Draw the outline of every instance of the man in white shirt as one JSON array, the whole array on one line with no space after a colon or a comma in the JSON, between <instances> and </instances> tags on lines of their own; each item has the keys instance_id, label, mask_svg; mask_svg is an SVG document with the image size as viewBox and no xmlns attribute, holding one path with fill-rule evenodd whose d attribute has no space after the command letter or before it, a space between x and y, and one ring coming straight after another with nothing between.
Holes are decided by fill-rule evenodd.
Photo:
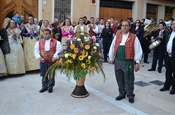
<instances>
[{"instance_id":1,"label":"man in white shirt","mask_svg":"<svg viewBox=\"0 0 175 115\"><path fill-rule=\"evenodd\" d=\"M76 36L77 39L80 35L81 33L85 34L83 33L89 33L88 30L87 26L83 24L83 18L79 18L79 25L75 26L74 31L74 32Z\"/></svg>"},{"instance_id":2,"label":"man in white shirt","mask_svg":"<svg viewBox=\"0 0 175 115\"><path fill-rule=\"evenodd\" d=\"M124 21L123 20L121 29L122 31L117 34L116 35L112 42L109 52L109 63L114 63L115 65L115 74L116 78L119 88L119 96L115 98L117 99L115 100L122 100L127 95L128 98L130 103L134 103L134 99L135 95L133 92L134 92L134 69L136 73L139 69L139 63L142 57L142 49L139 41L137 37L133 34L129 32L130 27L130 23L128 21Z\"/></svg>"},{"instance_id":3,"label":"man in white shirt","mask_svg":"<svg viewBox=\"0 0 175 115\"><path fill-rule=\"evenodd\" d=\"M165 76L165 81L164 85L160 90L160 91L164 91L169 90L172 85L172 87L170 93L171 95L175 94L175 20L173 21L172 22L172 27L171 25L172 31L169 38L167 40L166 49L165 64L166 69Z\"/></svg>"},{"instance_id":4,"label":"man in white shirt","mask_svg":"<svg viewBox=\"0 0 175 115\"><path fill-rule=\"evenodd\" d=\"M96 26L94 19L94 17L91 17L90 20L90 24L87 25L88 29L88 31L91 37L94 36L96 36L97 35L99 31L98 30L98 26Z\"/></svg>"},{"instance_id":5,"label":"man in white shirt","mask_svg":"<svg viewBox=\"0 0 175 115\"><path fill-rule=\"evenodd\" d=\"M62 47L61 43L53 38L51 38L51 30L47 29L45 29L44 32L44 39L39 39L41 40L37 41L35 45L34 52L36 59L39 59L42 64L41 68L39 69L41 69L42 83L42 88L39 92L41 93L46 91L48 88L48 92L51 93L53 92L53 86L55 85L55 81L54 76L52 78L49 74L49 79L47 75L46 77L46 73L50 66L58 59L59 59L60 55L59 55L62 51Z\"/></svg>"}]
</instances>

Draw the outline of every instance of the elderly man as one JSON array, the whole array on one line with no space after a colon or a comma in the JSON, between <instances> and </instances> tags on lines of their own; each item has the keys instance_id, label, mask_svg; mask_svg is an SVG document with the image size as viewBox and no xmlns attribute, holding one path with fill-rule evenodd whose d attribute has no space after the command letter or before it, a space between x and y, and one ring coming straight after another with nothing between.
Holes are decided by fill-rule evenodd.
<instances>
[{"instance_id":1,"label":"elderly man","mask_svg":"<svg viewBox=\"0 0 175 115\"><path fill-rule=\"evenodd\" d=\"M134 103L134 100L135 94L133 93L134 89L134 69L136 73L139 69L139 63L142 57L142 49L139 41L137 37L133 34L129 32L130 27L130 23L127 21L123 21L122 23L121 32L117 33L111 45L109 53L109 63L113 63L113 59L114 60L115 68L115 74L119 89L119 96L115 98L117 99L115 100L122 100L127 95L128 98L130 103Z\"/></svg>"},{"instance_id":2,"label":"elderly man","mask_svg":"<svg viewBox=\"0 0 175 115\"><path fill-rule=\"evenodd\" d=\"M166 41L167 45L166 43L166 49L165 64L166 70L165 74L166 78L165 76L165 82L163 88L160 89L160 91L164 91L169 90L172 85L172 87L170 93L171 95L175 94L175 20L173 21L172 22L172 27L171 25L172 31L169 38Z\"/></svg>"}]
</instances>

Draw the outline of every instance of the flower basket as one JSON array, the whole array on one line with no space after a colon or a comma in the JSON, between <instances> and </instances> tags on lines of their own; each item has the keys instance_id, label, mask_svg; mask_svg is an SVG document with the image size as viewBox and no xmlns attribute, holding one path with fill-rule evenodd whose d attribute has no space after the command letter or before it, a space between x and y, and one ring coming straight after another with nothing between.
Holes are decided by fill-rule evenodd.
<instances>
[{"instance_id":1,"label":"flower basket","mask_svg":"<svg viewBox=\"0 0 175 115\"><path fill-rule=\"evenodd\" d=\"M106 79L105 74L102 67L102 53L100 52L99 45L96 41L96 36L90 37L89 34L82 32L80 32L75 35L77 37L71 37L73 36L68 37L67 42L67 47L63 52L60 59L53 64L49 69L48 71L52 71L46 73L52 73L49 75L53 76L56 69L60 70L60 73L66 74L67 77L72 77L72 75L77 82L77 84L75 89L73 92L72 96L75 97L76 97L74 92L78 92L77 91L78 88L80 92L81 90L81 88L84 87L84 91L87 92L84 86L84 81L83 84L79 85L79 81L83 81L85 80L85 76L88 74L92 75L95 72L101 72L104 78L104 80ZM87 95L85 97L89 95L88 92ZM80 89L79 86L82 86ZM80 96L78 95L78 97L82 97ZM81 94L81 93L82 92L78 93Z\"/></svg>"}]
</instances>

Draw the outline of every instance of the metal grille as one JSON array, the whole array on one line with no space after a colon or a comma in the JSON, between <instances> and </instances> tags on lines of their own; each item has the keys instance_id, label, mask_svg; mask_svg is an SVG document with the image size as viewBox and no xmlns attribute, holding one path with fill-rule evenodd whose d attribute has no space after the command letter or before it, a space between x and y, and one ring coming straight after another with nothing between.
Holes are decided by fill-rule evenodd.
<instances>
[{"instance_id":1,"label":"metal grille","mask_svg":"<svg viewBox=\"0 0 175 115\"><path fill-rule=\"evenodd\" d=\"M71 0L55 0L55 5L54 10L55 14L54 12L54 17L60 19L70 18L71 4Z\"/></svg>"}]
</instances>

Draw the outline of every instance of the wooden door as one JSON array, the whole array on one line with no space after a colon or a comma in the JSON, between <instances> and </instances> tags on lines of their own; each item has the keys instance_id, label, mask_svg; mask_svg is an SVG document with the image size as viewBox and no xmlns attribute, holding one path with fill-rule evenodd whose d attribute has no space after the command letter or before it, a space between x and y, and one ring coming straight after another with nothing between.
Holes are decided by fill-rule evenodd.
<instances>
[{"instance_id":1,"label":"wooden door","mask_svg":"<svg viewBox=\"0 0 175 115\"><path fill-rule=\"evenodd\" d=\"M125 19L132 17L132 10L130 9L114 8L102 7L100 7L100 16L98 17L106 19L105 20L105 21L111 18L112 17L116 18L114 19L117 20L119 23L121 19L127 20Z\"/></svg>"},{"instance_id":2,"label":"wooden door","mask_svg":"<svg viewBox=\"0 0 175 115\"><path fill-rule=\"evenodd\" d=\"M18 14L21 15L25 16L25 18L26 20L29 14L30 14L37 18L38 16L38 0L0 0L0 18L1 16L0 21L0 28L2 28L2 24L4 19L8 16L8 17L12 18L15 13L16 12L20 13Z\"/></svg>"}]
</instances>

